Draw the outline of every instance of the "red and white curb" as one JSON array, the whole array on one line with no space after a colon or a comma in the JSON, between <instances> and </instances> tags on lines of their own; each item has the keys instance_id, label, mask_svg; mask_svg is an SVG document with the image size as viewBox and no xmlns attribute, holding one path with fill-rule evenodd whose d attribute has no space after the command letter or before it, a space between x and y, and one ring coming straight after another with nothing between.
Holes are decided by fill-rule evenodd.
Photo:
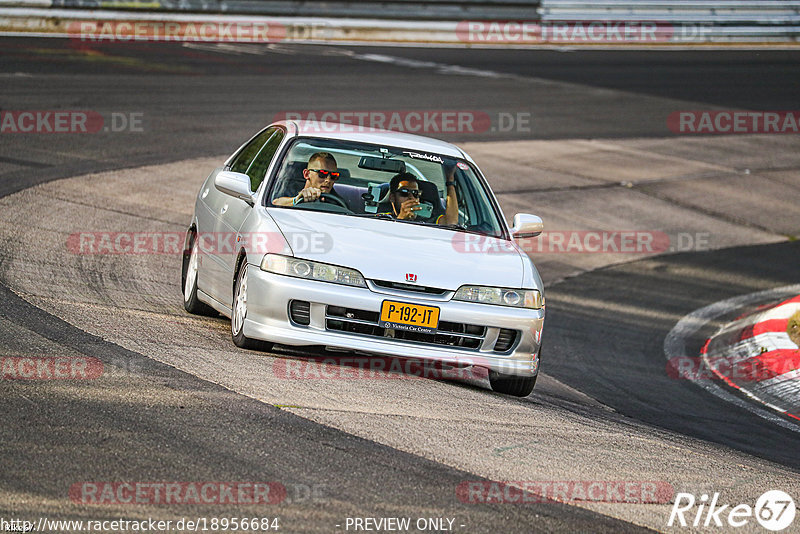
<instances>
[{"instance_id":1,"label":"red and white curb","mask_svg":"<svg viewBox=\"0 0 800 534\"><path fill-rule=\"evenodd\" d=\"M710 393L785 428L800 432L800 427L786 419L786 416L799 419L797 411L788 407L795 405L800 397L800 375L797 368L800 352L785 332L788 318L800 308L800 284L745 295L717 302L697 310L682 318L668 334L664 342L664 352L668 362L678 359L690 359L697 355L688 353L686 343L708 323L744 307L774 302L779 304L760 309L725 325L703 345L701 357L714 375L715 381L705 376L689 379ZM752 373L745 373L738 379L728 371L734 368L752 369ZM728 386L735 388L740 395L734 394L720 383L720 379Z\"/></svg>"},{"instance_id":2,"label":"red and white curb","mask_svg":"<svg viewBox=\"0 0 800 534\"><path fill-rule=\"evenodd\" d=\"M794 296L775 305L745 316L724 326L713 336L707 340L700 352L703 360L712 373L728 385L753 399L787 416L800 420L800 379L800 348L788 337L787 330L789 318L800 310L800 296Z\"/></svg>"}]
</instances>

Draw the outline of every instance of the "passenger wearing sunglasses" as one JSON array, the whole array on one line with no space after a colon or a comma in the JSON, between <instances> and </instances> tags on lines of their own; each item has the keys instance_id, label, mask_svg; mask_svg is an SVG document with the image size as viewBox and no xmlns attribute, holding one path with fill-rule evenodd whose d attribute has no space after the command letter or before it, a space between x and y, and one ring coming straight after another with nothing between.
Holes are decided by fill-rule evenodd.
<instances>
[{"instance_id":1,"label":"passenger wearing sunglasses","mask_svg":"<svg viewBox=\"0 0 800 534\"><path fill-rule=\"evenodd\" d=\"M396 175L391 179L389 192L386 198L390 203L392 211L386 213L402 220L413 220L417 218L417 213L420 209L420 201L422 194L417 178L412 174L405 171ZM458 208L455 185L455 167L447 168L446 188L447 192L446 211L435 220L436 224L458 224Z\"/></svg>"},{"instance_id":2,"label":"passenger wearing sunglasses","mask_svg":"<svg viewBox=\"0 0 800 534\"><path fill-rule=\"evenodd\" d=\"M338 171L337 163L333 155L327 152L317 152L310 157L307 166L303 171L305 182L304 187L294 197L284 196L273 200L273 205L286 206L291 206L301 202L313 202L319 199L322 193L342 198L332 188L341 175Z\"/></svg>"}]
</instances>

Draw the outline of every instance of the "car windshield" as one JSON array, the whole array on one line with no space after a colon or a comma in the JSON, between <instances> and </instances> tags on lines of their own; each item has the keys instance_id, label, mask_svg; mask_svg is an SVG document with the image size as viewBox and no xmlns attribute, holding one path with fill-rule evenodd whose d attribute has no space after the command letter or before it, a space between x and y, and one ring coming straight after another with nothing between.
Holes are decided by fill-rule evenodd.
<instances>
[{"instance_id":1,"label":"car windshield","mask_svg":"<svg viewBox=\"0 0 800 534\"><path fill-rule=\"evenodd\" d=\"M457 158L416 150L347 141L310 138L300 138L295 140L286 154L268 195L267 205L296 209L323 211L349 216L370 217L402 220L398 212L405 186L411 184L411 189L419 188L419 211L414 212L419 215L409 222L418 224L443 225L454 230L479 233L499 237L503 237L503 227L484 187L470 163ZM322 185L323 201L305 202L298 198L300 191L306 187L306 175L313 181L312 186ZM448 210L448 189L446 182L452 179L456 186L451 189L451 205L457 205L457 217L452 207ZM400 193L395 196L390 189L391 179L402 172L402 178L395 179Z\"/></svg>"}]
</instances>

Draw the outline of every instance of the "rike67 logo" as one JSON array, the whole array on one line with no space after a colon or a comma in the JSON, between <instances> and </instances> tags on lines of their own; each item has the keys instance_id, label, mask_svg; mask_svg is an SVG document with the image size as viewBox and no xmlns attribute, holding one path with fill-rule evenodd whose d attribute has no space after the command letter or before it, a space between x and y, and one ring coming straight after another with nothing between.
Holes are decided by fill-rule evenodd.
<instances>
[{"instance_id":1,"label":"rike67 logo","mask_svg":"<svg viewBox=\"0 0 800 534\"><path fill-rule=\"evenodd\" d=\"M704 528L737 527L743 527L750 524L753 518L765 529L776 532L785 530L793 523L796 512L795 504L791 496L781 490L770 490L760 496L752 508L749 504L730 505L720 503L720 493L716 492L710 499L708 494L702 494L699 499L690 493L679 493L675 496L675 500L666 526Z\"/></svg>"}]
</instances>

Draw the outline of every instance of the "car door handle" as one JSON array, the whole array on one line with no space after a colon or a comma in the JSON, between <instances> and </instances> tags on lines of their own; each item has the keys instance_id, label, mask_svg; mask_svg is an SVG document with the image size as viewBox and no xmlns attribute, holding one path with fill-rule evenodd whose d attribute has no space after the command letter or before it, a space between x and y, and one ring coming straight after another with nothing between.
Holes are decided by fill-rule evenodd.
<instances>
[{"instance_id":1,"label":"car door handle","mask_svg":"<svg viewBox=\"0 0 800 534\"><path fill-rule=\"evenodd\" d=\"M220 214L225 214L228 209L228 204L224 204L220 211Z\"/></svg>"}]
</instances>

